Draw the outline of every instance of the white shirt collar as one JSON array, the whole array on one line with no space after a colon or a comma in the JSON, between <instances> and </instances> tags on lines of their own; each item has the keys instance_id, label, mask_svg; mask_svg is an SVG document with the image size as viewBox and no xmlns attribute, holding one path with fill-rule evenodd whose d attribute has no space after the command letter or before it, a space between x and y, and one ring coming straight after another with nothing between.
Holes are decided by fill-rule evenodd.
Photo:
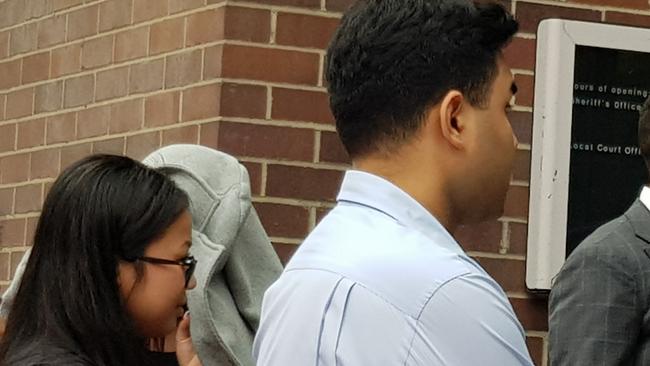
<instances>
[{"instance_id":1,"label":"white shirt collar","mask_svg":"<svg viewBox=\"0 0 650 366\"><path fill-rule=\"evenodd\" d=\"M437 237L441 232L449 239L447 243L437 243L458 254L465 254L461 247L441 223L417 201L394 184L378 176L369 173L356 170L348 170L345 175L337 201L342 202L349 202L361 205L381 212L391 217L403 225L414 228L429 237Z\"/></svg>"},{"instance_id":2,"label":"white shirt collar","mask_svg":"<svg viewBox=\"0 0 650 366\"><path fill-rule=\"evenodd\" d=\"M650 187L646 186L644 186L641 192L640 196L640 200L645 206L649 211L650 209Z\"/></svg>"}]
</instances>

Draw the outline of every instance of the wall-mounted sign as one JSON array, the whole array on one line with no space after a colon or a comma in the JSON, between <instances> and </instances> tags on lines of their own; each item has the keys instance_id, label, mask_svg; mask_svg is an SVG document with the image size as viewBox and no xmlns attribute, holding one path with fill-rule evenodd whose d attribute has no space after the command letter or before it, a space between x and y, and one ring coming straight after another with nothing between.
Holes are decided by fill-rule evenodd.
<instances>
[{"instance_id":1,"label":"wall-mounted sign","mask_svg":"<svg viewBox=\"0 0 650 366\"><path fill-rule=\"evenodd\" d=\"M526 284L531 290L547 290L567 257L583 239L601 225L621 215L639 194L642 184L647 181L647 172L638 147L637 134L639 110L650 93L650 29L552 19L541 22L538 31L536 78L532 148Z\"/></svg>"}]
</instances>

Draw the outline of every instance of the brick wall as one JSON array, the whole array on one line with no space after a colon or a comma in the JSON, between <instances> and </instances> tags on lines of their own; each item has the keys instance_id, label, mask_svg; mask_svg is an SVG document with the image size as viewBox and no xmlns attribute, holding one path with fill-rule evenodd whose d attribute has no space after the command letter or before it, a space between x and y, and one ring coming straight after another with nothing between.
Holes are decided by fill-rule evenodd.
<instances>
[{"instance_id":1,"label":"brick wall","mask_svg":"<svg viewBox=\"0 0 650 366\"><path fill-rule=\"evenodd\" d=\"M239 156L250 172L257 209L278 253L285 261L317 221L331 208L348 160L336 136L322 77L325 48L342 12L352 0L252 0L248 2L201 0L0 0L0 227L0 285L6 287L25 248L30 245L42 201L52 181L67 164L93 152L122 153L139 159L160 146L178 142L199 143ZM521 23L521 31L506 52L520 88L511 120L521 144L504 218L473 228L463 228L457 236L467 250L503 285L527 331L530 350L538 365L546 365L547 300L527 293L524 285L527 207L532 109L535 27L541 18L558 17L650 26L650 7L647 0L503 1L504 5L513 11Z\"/></svg>"}]
</instances>

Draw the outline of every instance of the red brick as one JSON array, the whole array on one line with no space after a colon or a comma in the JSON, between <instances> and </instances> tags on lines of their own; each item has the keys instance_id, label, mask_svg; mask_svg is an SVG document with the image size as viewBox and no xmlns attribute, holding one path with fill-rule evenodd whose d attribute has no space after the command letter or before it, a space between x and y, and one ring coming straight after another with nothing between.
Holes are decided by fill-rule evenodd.
<instances>
[{"instance_id":1,"label":"red brick","mask_svg":"<svg viewBox=\"0 0 650 366\"><path fill-rule=\"evenodd\" d=\"M152 0L134 0L133 22L137 23L157 18L161 18L168 14L168 1Z\"/></svg>"},{"instance_id":2,"label":"red brick","mask_svg":"<svg viewBox=\"0 0 650 366\"><path fill-rule=\"evenodd\" d=\"M65 40L66 15L56 15L39 22L38 26L37 45L40 50L57 44L63 43Z\"/></svg>"},{"instance_id":3,"label":"red brick","mask_svg":"<svg viewBox=\"0 0 650 366\"><path fill-rule=\"evenodd\" d=\"M528 188L524 187L516 186L511 186L507 194L504 207L504 216L518 218L526 218L528 214L528 207L529 193Z\"/></svg>"},{"instance_id":4,"label":"red brick","mask_svg":"<svg viewBox=\"0 0 650 366\"><path fill-rule=\"evenodd\" d=\"M343 171L320 169L297 167L272 164L268 166L267 177L267 188L266 192L268 196L292 198L322 201L334 201L338 192L341 181L342 181Z\"/></svg>"},{"instance_id":5,"label":"red brick","mask_svg":"<svg viewBox=\"0 0 650 366\"><path fill-rule=\"evenodd\" d=\"M510 111L508 115L512 128L519 142L523 144L530 144L532 139L532 113L528 112Z\"/></svg>"},{"instance_id":6,"label":"red brick","mask_svg":"<svg viewBox=\"0 0 650 366\"><path fill-rule=\"evenodd\" d=\"M634 9L649 10L650 8L649 4L647 0L626 0L623 2L620 0L570 0L569 3L574 3L591 5L600 6L606 6L623 8L628 9Z\"/></svg>"},{"instance_id":7,"label":"red brick","mask_svg":"<svg viewBox=\"0 0 650 366\"><path fill-rule=\"evenodd\" d=\"M44 112L51 112L61 108L63 100L63 80L39 85L35 87L35 93L34 110L36 114Z\"/></svg>"},{"instance_id":8,"label":"red brick","mask_svg":"<svg viewBox=\"0 0 650 366\"><path fill-rule=\"evenodd\" d=\"M165 80L165 84L166 88L170 88L187 85L201 80L201 71L202 55L201 50L195 50L173 55L167 57L167 62Z\"/></svg>"},{"instance_id":9,"label":"red brick","mask_svg":"<svg viewBox=\"0 0 650 366\"><path fill-rule=\"evenodd\" d=\"M138 99L134 100L129 100L111 105L111 120L109 124L109 134L131 131L137 131L142 127L143 121L143 110L144 106L143 99Z\"/></svg>"},{"instance_id":10,"label":"red brick","mask_svg":"<svg viewBox=\"0 0 650 366\"><path fill-rule=\"evenodd\" d=\"M21 69L21 59L16 59L16 60L0 63L0 89L8 89L20 85Z\"/></svg>"},{"instance_id":11,"label":"red brick","mask_svg":"<svg viewBox=\"0 0 650 366\"><path fill-rule=\"evenodd\" d=\"M279 13L277 19L276 43L283 45L324 49L328 46L329 42L337 27L339 22L337 18L313 16L309 15L284 13Z\"/></svg>"},{"instance_id":12,"label":"red brick","mask_svg":"<svg viewBox=\"0 0 650 366\"><path fill-rule=\"evenodd\" d=\"M323 92L319 92L289 89L279 88L273 88L272 92L273 96L272 119L315 122L330 124L334 124L334 119L329 107L329 100L327 94Z\"/></svg>"},{"instance_id":13,"label":"red brick","mask_svg":"<svg viewBox=\"0 0 650 366\"><path fill-rule=\"evenodd\" d=\"M67 146L61 148L60 164L60 168L62 171L67 168L70 164L74 163L91 154L91 143L84 143L82 144Z\"/></svg>"},{"instance_id":14,"label":"red brick","mask_svg":"<svg viewBox=\"0 0 650 366\"><path fill-rule=\"evenodd\" d=\"M93 142L92 151L95 154L101 153L106 154L123 155L125 146L125 137L120 137L118 138L114 138L112 139Z\"/></svg>"},{"instance_id":15,"label":"red brick","mask_svg":"<svg viewBox=\"0 0 650 366\"><path fill-rule=\"evenodd\" d=\"M572 19L599 22L601 19L601 12L587 9L581 9L566 7L517 2L516 17L520 24L520 32L536 33L538 24L542 19L553 18Z\"/></svg>"},{"instance_id":16,"label":"red brick","mask_svg":"<svg viewBox=\"0 0 650 366\"><path fill-rule=\"evenodd\" d=\"M221 77L222 73L223 49L222 45L215 46L205 49L204 56L203 69L203 79L208 80Z\"/></svg>"},{"instance_id":17,"label":"red brick","mask_svg":"<svg viewBox=\"0 0 650 366\"><path fill-rule=\"evenodd\" d=\"M501 222L494 220L478 224L465 226L460 226L453 234L456 239L465 251L483 252L494 253L499 253L501 238L502 240L502 226Z\"/></svg>"},{"instance_id":18,"label":"red brick","mask_svg":"<svg viewBox=\"0 0 650 366\"><path fill-rule=\"evenodd\" d=\"M320 9L320 0L259 0L256 2L260 3L278 6L289 6L300 7Z\"/></svg>"},{"instance_id":19,"label":"red brick","mask_svg":"<svg viewBox=\"0 0 650 366\"><path fill-rule=\"evenodd\" d=\"M349 9L349 8L354 2L354 0L327 0L326 3L326 8L328 11L343 12Z\"/></svg>"},{"instance_id":20,"label":"red brick","mask_svg":"<svg viewBox=\"0 0 650 366\"><path fill-rule=\"evenodd\" d=\"M262 166L260 163L246 162L239 162L244 166L248 172L251 190L252 195L260 195L261 191ZM203 125L202 130L203 132Z\"/></svg>"},{"instance_id":21,"label":"red brick","mask_svg":"<svg viewBox=\"0 0 650 366\"><path fill-rule=\"evenodd\" d=\"M501 286L505 291L520 292L522 293L526 291L525 282L525 261L512 259L500 259L480 257L481 258L475 258L479 263Z\"/></svg>"},{"instance_id":22,"label":"red brick","mask_svg":"<svg viewBox=\"0 0 650 366\"><path fill-rule=\"evenodd\" d=\"M527 247L527 225L518 223L512 222L508 223L509 229L509 248L508 252L513 254L522 255L526 255Z\"/></svg>"},{"instance_id":23,"label":"red brick","mask_svg":"<svg viewBox=\"0 0 650 366\"><path fill-rule=\"evenodd\" d=\"M303 207L269 203L255 203L254 205L264 229L269 236L291 238L302 238L306 236L308 232L309 220L309 212L307 208Z\"/></svg>"},{"instance_id":24,"label":"red brick","mask_svg":"<svg viewBox=\"0 0 650 366\"><path fill-rule=\"evenodd\" d=\"M270 12L266 10L227 6L225 9L225 38L229 40L238 40L252 42L268 43L270 39L271 17Z\"/></svg>"},{"instance_id":25,"label":"red brick","mask_svg":"<svg viewBox=\"0 0 650 366\"><path fill-rule=\"evenodd\" d=\"M11 279L10 274L11 271L10 266L10 253L0 253L0 280L7 281ZM5 292L8 287L9 286L4 286L3 290L2 288L3 293Z\"/></svg>"},{"instance_id":26,"label":"red brick","mask_svg":"<svg viewBox=\"0 0 650 366\"><path fill-rule=\"evenodd\" d=\"M49 117L46 120L47 128L46 144L51 144L74 141L75 133L76 113L67 113L65 114L61 114Z\"/></svg>"},{"instance_id":27,"label":"red brick","mask_svg":"<svg viewBox=\"0 0 650 366\"><path fill-rule=\"evenodd\" d=\"M68 23L67 40L70 41L94 35L98 32L97 26L98 22L99 6L96 5L71 12L68 16Z\"/></svg>"},{"instance_id":28,"label":"red brick","mask_svg":"<svg viewBox=\"0 0 650 366\"><path fill-rule=\"evenodd\" d=\"M529 75L515 74L515 82L518 88L518 90L515 96L515 104L519 106L526 106L530 107L533 105L534 93L534 77Z\"/></svg>"},{"instance_id":29,"label":"red brick","mask_svg":"<svg viewBox=\"0 0 650 366\"><path fill-rule=\"evenodd\" d=\"M22 246L25 241L25 228L26 220L23 218L19 219L15 219L7 220L0 221L0 227L2 227L2 235L0 235L0 246L5 247L18 246Z\"/></svg>"},{"instance_id":30,"label":"red brick","mask_svg":"<svg viewBox=\"0 0 650 366\"><path fill-rule=\"evenodd\" d=\"M135 59L144 57L147 53L147 49L149 34L149 30L147 26L138 28L118 33L115 38L115 62L118 62Z\"/></svg>"},{"instance_id":31,"label":"red brick","mask_svg":"<svg viewBox=\"0 0 650 366\"><path fill-rule=\"evenodd\" d=\"M528 39L515 37L508 46L504 49L504 55L506 63L513 69L521 69L534 71L536 55L536 43L535 39Z\"/></svg>"},{"instance_id":32,"label":"red brick","mask_svg":"<svg viewBox=\"0 0 650 366\"><path fill-rule=\"evenodd\" d=\"M536 366L542 366L544 350L544 339L539 337L527 337L526 340L528 350L533 361Z\"/></svg>"},{"instance_id":33,"label":"red brick","mask_svg":"<svg viewBox=\"0 0 650 366\"><path fill-rule=\"evenodd\" d=\"M2 94L1 96L0 94L0 120L4 120L5 118L5 111L6 99L6 95Z\"/></svg>"},{"instance_id":34,"label":"red brick","mask_svg":"<svg viewBox=\"0 0 650 366\"><path fill-rule=\"evenodd\" d=\"M168 125L178 122L179 118L180 98L180 92L166 92L168 93L154 95L146 98L145 101L145 116L144 125L147 127L152 127Z\"/></svg>"},{"instance_id":35,"label":"red brick","mask_svg":"<svg viewBox=\"0 0 650 366\"><path fill-rule=\"evenodd\" d=\"M42 198L41 196L42 190L42 184L39 183L26 186L16 187L15 206L15 212L20 214L21 213L35 212L40 211Z\"/></svg>"},{"instance_id":36,"label":"red brick","mask_svg":"<svg viewBox=\"0 0 650 366\"><path fill-rule=\"evenodd\" d=\"M162 132L162 145L165 146L173 144L198 144L198 126L193 125L191 126L187 126L176 128L164 130Z\"/></svg>"},{"instance_id":37,"label":"red brick","mask_svg":"<svg viewBox=\"0 0 650 366\"><path fill-rule=\"evenodd\" d=\"M8 31L3 31L5 32L0 32L0 59L2 59L8 57L9 53L9 42L10 32Z\"/></svg>"},{"instance_id":38,"label":"red brick","mask_svg":"<svg viewBox=\"0 0 650 366\"><path fill-rule=\"evenodd\" d=\"M190 46L212 42L224 39L224 12L223 8L216 10L209 10L198 13L191 14L187 18L186 45Z\"/></svg>"},{"instance_id":39,"label":"red brick","mask_svg":"<svg viewBox=\"0 0 650 366\"><path fill-rule=\"evenodd\" d=\"M125 66L120 68L112 69L106 71L98 72L96 76L95 91L95 100L100 101L109 99L113 99L127 95L129 87L129 66Z\"/></svg>"},{"instance_id":40,"label":"red brick","mask_svg":"<svg viewBox=\"0 0 650 366\"><path fill-rule=\"evenodd\" d=\"M5 188L0 190L0 216L10 215L13 214L13 210L14 196L15 188Z\"/></svg>"},{"instance_id":41,"label":"red brick","mask_svg":"<svg viewBox=\"0 0 650 366\"><path fill-rule=\"evenodd\" d=\"M175 18L153 24L150 29L149 54L153 55L179 49L183 47L184 39L184 18Z\"/></svg>"},{"instance_id":42,"label":"red brick","mask_svg":"<svg viewBox=\"0 0 650 366\"><path fill-rule=\"evenodd\" d=\"M11 30L10 43L10 54L14 55L26 52L33 51L37 49L37 40L38 36L37 23L31 23Z\"/></svg>"},{"instance_id":43,"label":"red brick","mask_svg":"<svg viewBox=\"0 0 650 366\"><path fill-rule=\"evenodd\" d=\"M298 248L299 246L295 244L290 244L273 242L272 244L282 264L285 265L289 262L290 259Z\"/></svg>"},{"instance_id":44,"label":"red brick","mask_svg":"<svg viewBox=\"0 0 650 366\"><path fill-rule=\"evenodd\" d=\"M515 159L513 171L513 179L521 181L529 181L530 177L530 168L531 160L530 151L522 150L518 150L516 154Z\"/></svg>"},{"instance_id":45,"label":"red brick","mask_svg":"<svg viewBox=\"0 0 650 366\"><path fill-rule=\"evenodd\" d=\"M83 76L77 77L65 80L64 105L66 108L79 106L87 104L93 101L94 83L94 79L93 75L85 75Z\"/></svg>"},{"instance_id":46,"label":"red brick","mask_svg":"<svg viewBox=\"0 0 650 366\"><path fill-rule=\"evenodd\" d=\"M295 128L257 125L242 123L235 123L221 122L219 133L218 145L221 150L228 153L239 156L246 156L293 160L312 161L313 157L314 134L312 130Z\"/></svg>"},{"instance_id":47,"label":"red brick","mask_svg":"<svg viewBox=\"0 0 650 366\"><path fill-rule=\"evenodd\" d=\"M51 0L50 5L51 3L51 9L52 11L56 11L72 7L78 5L82 4L85 0Z\"/></svg>"},{"instance_id":48,"label":"red brick","mask_svg":"<svg viewBox=\"0 0 650 366\"><path fill-rule=\"evenodd\" d=\"M135 159L140 160L145 157L152 152L160 147L160 132L158 131L151 132L127 137L126 146L126 155L130 157Z\"/></svg>"},{"instance_id":49,"label":"red brick","mask_svg":"<svg viewBox=\"0 0 650 366\"><path fill-rule=\"evenodd\" d=\"M548 331L548 301L546 296L540 295L542 296L523 299L517 298L511 298L510 301L517 317L525 329L535 331Z\"/></svg>"},{"instance_id":50,"label":"red brick","mask_svg":"<svg viewBox=\"0 0 650 366\"><path fill-rule=\"evenodd\" d=\"M224 45L223 50L222 77L239 78L275 82L280 82L298 84L316 85L318 81L319 55L315 53L311 53L235 45Z\"/></svg>"},{"instance_id":51,"label":"red brick","mask_svg":"<svg viewBox=\"0 0 650 366\"><path fill-rule=\"evenodd\" d=\"M25 3L27 19L33 19L42 17L48 13L48 4L49 0L32 0Z\"/></svg>"},{"instance_id":52,"label":"red brick","mask_svg":"<svg viewBox=\"0 0 650 366\"><path fill-rule=\"evenodd\" d=\"M80 139L104 135L108 133L108 127L111 117L111 106L101 106L83 110L78 112L77 123L77 138Z\"/></svg>"},{"instance_id":53,"label":"red brick","mask_svg":"<svg viewBox=\"0 0 650 366\"><path fill-rule=\"evenodd\" d=\"M81 56L81 63L82 69L90 69L107 65L112 62L113 54L113 36L109 35L84 42L82 45Z\"/></svg>"},{"instance_id":54,"label":"red brick","mask_svg":"<svg viewBox=\"0 0 650 366\"><path fill-rule=\"evenodd\" d=\"M23 58L22 75L22 83L26 84L47 79L49 77L50 63L50 52L44 52L28 56Z\"/></svg>"},{"instance_id":55,"label":"red brick","mask_svg":"<svg viewBox=\"0 0 650 366\"><path fill-rule=\"evenodd\" d=\"M618 24L650 28L650 16L638 14L625 13L612 11L607 11L605 14L605 21L608 23Z\"/></svg>"},{"instance_id":56,"label":"red brick","mask_svg":"<svg viewBox=\"0 0 650 366\"><path fill-rule=\"evenodd\" d=\"M29 154L19 154L17 155L13 155L2 157L0 160L0 168L1 182L2 184L13 183L18 183L27 181L28 179L30 167L29 161L30 157Z\"/></svg>"},{"instance_id":57,"label":"red brick","mask_svg":"<svg viewBox=\"0 0 650 366\"><path fill-rule=\"evenodd\" d=\"M27 19L26 5L26 1L22 0L6 0L0 4L0 28L7 27L11 25L19 24Z\"/></svg>"},{"instance_id":58,"label":"red brick","mask_svg":"<svg viewBox=\"0 0 650 366\"><path fill-rule=\"evenodd\" d=\"M133 0L109 0L100 4L99 17L99 28L100 32L118 28L131 24L132 18L131 19L133 4Z\"/></svg>"},{"instance_id":59,"label":"red brick","mask_svg":"<svg viewBox=\"0 0 650 366\"><path fill-rule=\"evenodd\" d=\"M25 244L29 246L33 246L34 240L34 235L37 227L38 221L38 217L29 217L31 218L27 218ZM47 186L48 184L49 183L44 184Z\"/></svg>"},{"instance_id":60,"label":"red brick","mask_svg":"<svg viewBox=\"0 0 650 366\"><path fill-rule=\"evenodd\" d=\"M74 44L69 46L58 48L52 51L51 62L51 77L53 78L77 72L81 70L81 44Z\"/></svg>"},{"instance_id":61,"label":"red brick","mask_svg":"<svg viewBox=\"0 0 650 366\"><path fill-rule=\"evenodd\" d=\"M218 149L218 146L219 122L210 122L208 123L201 124L199 140L199 144L205 146L215 149Z\"/></svg>"},{"instance_id":62,"label":"red brick","mask_svg":"<svg viewBox=\"0 0 650 366\"><path fill-rule=\"evenodd\" d=\"M24 149L43 145L45 142L45 119L38 119L30 121L23 122L18 124L18 130L17 149Z\"/></svg>"},{"instance_id":63,"label":"red brick","mask_svg":"<svg viewBox=\"0 0 650 366\"><path fill-rule=\"evenodd\" d=\"M149 92L162 89L163 88L164 68L164 59L159 59L157 60L141 63L131 66L130 79L130 94Z\"/></svg>"},{"instance_id":64,"label":"red brick","mask_svg":"<svg viewBox=\"0 0 650 366\"><path fill-rule=\"evenodd\" d=\"M171 14L183 11L197 8L205 5L205 0L169 0L169 13Z\"/></svg>"},{"instance_id":65,"label":"red brick","mask_svg":"<svg viewBox=\"0 0 650 366\"><path fill-rule=\"evenodd\" d=\"M263 86L235 84L229 83L225 83L221 85L221 116L236 117L244 117L264 119L266 115L267 99L267 88Z\"/></svg>"},{"instance_id":66,"label":"red brick","mask_svg":"<svg viewBox=\"0 0 650 366\"><path fill-rule=\"evenodd\" d=\"M0 126L0 152L6 152L15 150L16 136L16 131L17 129L16 124L9 124Z\"/></svg>"},{"instance_id":67,"label":"red brick","mask_svg":"<svg viewBox=\"0 0 650 366\"><path fill-rule=\"evenodd\" d=\"M54 149L49 149L36 151L31 153L31 158L30 179L51 178L55 178L59 173L60 153L60 149L56 148Z\"/></svg>"},{"instance_id":68,"label":"red brick","mask_svg":"<svg viewBox=\"0 0 650 366\"><path fill-rule=\"evenodd\" d=\"M28 88L15 91L7 94L6 109L6 119L10 119L23 117L28 116L33 114L34 94L34 88Z\"/></svg>"},{"instance_id":69,"label":"red brick","mask_svg":"<svg viewBox=\"0 0 650 366\"><path fill-rule=\"evenodd\" d=\"M217 84L197 87L183 91L183 96L182 121L188 121L217 117L219 114L220 86Z\"/></svg>"},{"instance_id":70,"label":"red brick","mask_svg":"<svg viewBox=\"0 0 650 366\"><path fill-rule=\"evenodd\" d=\"M319 162L324 162L348 164L350 163L350 159L348 154L340 140L336 132L321 131Z\"/></svg>"}]
</instances>

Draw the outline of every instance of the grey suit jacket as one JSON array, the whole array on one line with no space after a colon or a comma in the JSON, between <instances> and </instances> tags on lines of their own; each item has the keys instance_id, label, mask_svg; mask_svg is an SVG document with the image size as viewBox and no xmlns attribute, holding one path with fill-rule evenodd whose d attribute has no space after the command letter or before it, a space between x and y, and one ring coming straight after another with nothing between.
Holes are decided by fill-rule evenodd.
<instances>
[{"instance_id":1,"label":"grey suit jacket","mask_svg":"<svg viewBox=\"0 0 650 366\"><path fill-rule=\"evenodd\" d=\"M638 199L624 215L602 226L583 241L569 257L554 282L549 299L549 353L551 366L650 365L650 213Z\"/></svg>"}]
</instances>

